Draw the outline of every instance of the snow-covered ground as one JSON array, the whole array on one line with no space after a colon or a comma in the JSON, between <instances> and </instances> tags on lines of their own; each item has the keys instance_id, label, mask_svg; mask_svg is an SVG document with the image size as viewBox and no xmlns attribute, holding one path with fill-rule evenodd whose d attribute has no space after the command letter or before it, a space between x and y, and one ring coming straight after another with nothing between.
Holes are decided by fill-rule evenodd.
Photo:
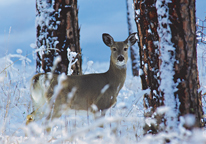
<instances>
[{"instance_id":1,"label":"snow-covered ground","mask_svg":"<svg viewBox=\"0 0 206 144\"><path fill-rule=\"evenodd\" d=\"M21 50L17 50L17 54L11 54L1 58L0 59L1 70L0 77L0 143L90 143L123 143L121 144L130 143L163 143L167 138L172 143L206 143L206 131L200 129L196 129L192 131L188 131L183 128L186 119L182 118L178 130L179 131L166 133L163 132L153 136L149 135L143 136L143 126L145 122L143 115L144 111L142 95L148 91L141 91L141 82L139 77L131 77L131 65L128 61L128 70L126 82L118 96L116 105L108 110L106 116L98 120L94 120L93 116L86 112L79 115L74 113L67 116L63 116L52 123L53 127L52 132L48 134L44 132L44 119L31 124L29 126L25 126L26 116L32 112L31 102L29 88L31 78L35 72L35 66L29 64L30 60L21 55ZM206 84L205 80L206 76L206 69L205 65L206 57L205 52L206 46L201 44L198 47L198 66L201 89L205 94L206 90ZM105 72L109 67L109 62L105 63L101 63L89 61L83 64L83 73ZM14 57L17 57L23 63L21 65L15 63ZM204 98L203 99L204 112L206 102ZM98 127L104 123L104 127Z\"/></svg>"},{"instance_id":2,"label":"snow-covered ground","mask_svg":"<svg viewBox=\"0 0 206 144\"><path fill-rule=\"evenodd\" d=\"M0 105L1 109L0 114L0 121L1 125L0 128L1 132L0 137L0 142L7 143L17 142L18 143L26 143L30 141L35 143L48 142L52 137L56 138L55 143L61 141L65 142L74 141L78 143L83 142L89 143L98 141L103 142L108 141L109 143L134 141L139 140L142 134L143 118L143 109L142 96L144 92L141 89L141 85L139 77L131 77L131 72L128 68L128 77L118 97L117 104L113 108L109 109L105 117L96 121L94 119L92 115L88 115L86 112L80 115L71 114L70 116L63 116L54 122L57 126L54 127L52 133L49 135L44 134L44 128L42 124L44 120L38 122L25 127L26 116L32 112L29 88L30 79L35 74L35 66L29 65L30 60L20 54L11 54L0 59L2 65L0 78L1 84L0 82L1 88L0 90L1 94ZM94 63L91 61L87 61L83 66L84 73L94 73L106 71L109 67L109 63ZM11 59L15 57L23 62L21 65L13 63ZM104 128L99 128L100 124L104 124ZM24 137L26 132L29 137ZM130 67L130 63L128 63L128 67ZM21 50L17 50L18 53Z\"/></svg>"}]
</instances>

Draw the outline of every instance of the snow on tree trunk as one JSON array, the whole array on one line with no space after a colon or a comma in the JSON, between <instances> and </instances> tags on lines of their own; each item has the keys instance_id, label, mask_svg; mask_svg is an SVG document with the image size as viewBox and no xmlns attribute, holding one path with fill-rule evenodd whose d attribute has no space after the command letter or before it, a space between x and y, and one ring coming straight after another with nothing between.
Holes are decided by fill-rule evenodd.
<instances>
[{"instance_id":1,"label":"snow on tree trunk","mask_svg":"<svg viewBox=\"0 0 206 144\"><path fill-rule=\"evenodd\" d=\"M197 67L197 62L196 39L196 28L195 5L195 0L182 1L176 0L169 4L169 9L171 17L170 20L173 25L171 25L172 37L172 41L175 45L176 49L176 59L174 69L175 67L175 73L174 80L176 83L178 89L175 93L175 97L179 99L180 102L179 107L179 111L180 111L179 115L184 115L189 113L194 114L196 118L196 122L195 126L203 126L202 117L203 113L202 106L202 98L201 93L198 92L199 86L199 81Z\"/></svg>"},{"instance_id":2,"label":"snow on tree trunk","mask_svg":"<svg viewBox=\"0 0 206 144\"><path fill-rule=\"evenodd\" d=\"M179 116L182 116L186 114L194 114L196 118L196 122L195 126L202 126L202 118L203 110L202 112L201 94L198 93L199 83L197 67L196 44L195 9L195 0L182 1L176 0L134 0L135 12L135 20L137 25L140 51L140 65L141 71L142 89L150 88L150 94L144 96L144 102L145 106L150 112L150 116L160 106L164 105L170 108L170 112L165 113L165 120L160 121L169 129L175 130L178 126ZM158 130L153 129L152 133L158 132Z\"/></svg>"},{"instance_id":3,"label":"snow on tree trunk","mask_svg":"<svg viewBox=\"0 0 206 144\"><path fill-rule=\"evenodd\" d=\"M76 75L81 75L82 73L82 60L81 56L80 39L80 31L78 23L78 15L77 0L65 0L66 13L65 15L67 23L66 30L66 34L68 42L69 47L71 51L78 53L77 57L78 61L73 65L72 66L73 74Z\"/></svg>"},{"instance_id":4,"label":"snow on tree trunk","mask_svg":"<svg viewBox=\"0 0 206 144\"><path fill-rule=\"evenodd\" d=\"M171 41L173 36L170 27L172 27L171 22L169 19L170 14L169 12L169 8L168 6L170 2L170 0L158 0L156 1L156 5L158 20L158 27L157 31L159 36L159 40L160 60L160 84L159 89L162 93L161 94L165 97L164 102L165 106L169 107L171 109L165 115L167 116L165 116L167 120L166 124L168 128L173 129L177 129L179 109L179 98L174 96L175 91L177 91L176 87L176 83L174 81L174 75L175 73L174 68L174 64L176 60L175 57L176 53L175 52L176 48L174 43Z\"/></svg>"},{"instance_id":5,"label":"snow on tree trunk","mask_svg":"<svg viewBox=\"0 0 206 144\"><path fill-rule=\"evenodd\" d=\"M139 74L139 46L138 48L137 44L136 44L132 46L131 45L130 50L132 65L132 70L133 76L138 76ZM133 0L126 0L127 12L127 19L128 27L129 35L130 35L134 32L135 32L134 30L135 24L133 20L134 20L134 13L133 4Z\"/></svg>"},{"instance_id":6,"label":"snow on tree trunk","mask_svg":"<svg viewBox=\"0 0 206 144\"><path fill-rule=\"evenodd\" d=\"M155 0L146 0L144 1L140 0L134 1L135 13L135 19L137 27L139 40L138 44L140 49L140 75L142 83L142 89L145 89L150 88L150 94L144 96L144 104L146 108L152 108L151 111L154 112L158 106L164 105L163 104L163 98L160 94L158 88L159 90L159 81L158 83L159 77L159 52L158 45L159 37L157 31L157 16L155 4Z\"/></svg>"},{"instance_id":7,"label":"snow on tree trunk","mask_svg":"<svg viewBox=\"0 0 206 144\"><path fill-rule=\"evenodd\" d=\"M37 65L36 69L37 73L42 72L50 72L52 68L54 59L59 55L61 56L61 62L57 66L55 73L67 73L69 61L67 55L67 49L70 48L71 50L80 54L81 52L79 41L79 34L78 19L77 0L67 0L63 1L57 0L36 0L36 10L37 12L36 17L37 39L37 48L39 49L37 53ZM81 56L77 55L78 62L73 65L72 69L74 70L73 74L78 75L76 74L81 74Z\"/></svg>"}]
</instances>

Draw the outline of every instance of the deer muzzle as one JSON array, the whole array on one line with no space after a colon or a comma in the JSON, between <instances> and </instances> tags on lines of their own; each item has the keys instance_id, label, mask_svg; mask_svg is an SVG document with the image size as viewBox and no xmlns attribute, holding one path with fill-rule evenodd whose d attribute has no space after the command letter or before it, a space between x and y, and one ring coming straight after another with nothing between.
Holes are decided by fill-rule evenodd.
<instances>
[{"instance_id":1,"label":"deer muzzle","mask_svg":"<svg viewBox=\"0 0 206 144\"><path fill-rule=\"evenodd\" d=\"M124 56L120 55L120 57L119 55L117 59L119 62L123 62L124 60Z\"/></svg>"}]
</instances>

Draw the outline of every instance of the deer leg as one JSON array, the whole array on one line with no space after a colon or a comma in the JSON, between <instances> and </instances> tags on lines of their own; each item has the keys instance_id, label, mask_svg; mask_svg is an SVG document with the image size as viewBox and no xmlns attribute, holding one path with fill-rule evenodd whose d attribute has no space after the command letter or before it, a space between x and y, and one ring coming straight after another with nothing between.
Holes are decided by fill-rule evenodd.
<instances>
[{"instance_id":1,"label":"deer leg","mask_svg":"<svg viewBox=\"0 0 206 144\"><path fill-rule=\"evenodd\" d=\"M49 124L53 124L51 122L56 118L57 118L61 117L62 113L61 115L61 110L60 106L54 104L53 108L51 108L49 113L47 117L46 118L46 124L45 122L46 126L46 130L48 134L49 133L51 132L51 125Z\"/></svg>"}]
</instances>

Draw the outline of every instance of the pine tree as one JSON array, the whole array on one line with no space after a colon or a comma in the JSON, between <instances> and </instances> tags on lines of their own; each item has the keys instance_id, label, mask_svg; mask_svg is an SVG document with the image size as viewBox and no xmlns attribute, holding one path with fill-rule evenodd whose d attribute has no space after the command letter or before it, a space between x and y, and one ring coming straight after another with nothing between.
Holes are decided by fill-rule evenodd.
<instances>
[{"instance_id":1,"label":"pine tree","mask_svg":"<svg viewBox=\"0 0 206 144\"><path fill-rule=\"evenodd\" d=\"M195 0L182 1L176 0L171 1L169 0L134 0L135 14L135 19L137 26L139 40L140 54L140 67L142 71L141 75L142 85L142 89L150 88L150 94L146 94L144 97L144 103L146 108L151 108L151 113L154 113L158 107L164 105L170 108L172 110L165 114L165 118L160 121L166 125L170 129L176 129L179 117L189 113L195 115L196 121L195 126L202 127L202 118L203 112L202 108L201 95L198 91L199 87L199 83L197 67L196 38L196 30L195 23L196 25L195 12ZM158 132L158 130L152 129L152 133Z\"/></svg>"},{"instance_id":2,"label":"pine tree","mask_svg":"<svg viewBox=\"0 0 206 144\"><path fill-rule=\"evenodd\" d=\"M55 73L66 73L67 75L69 61L67 55L67 49L69 48L70 50L78 53L77 58L78 60L72 68L74 70L73 74L76 75L81 74L82 71L81 66L82 61L81 58L81 50L79 42L79 36L78 17L77 0L66 0L62 1L58 0L53 1L51 0L36 0L36 7L37 15L36 13L37 43L37 48L39 49L37 53L36 68L37 73L42 72L46 73L51 71L53 64L54 59L58 56L61 56L61 61L56 68Z\"/></svg>"}]
</instances>

